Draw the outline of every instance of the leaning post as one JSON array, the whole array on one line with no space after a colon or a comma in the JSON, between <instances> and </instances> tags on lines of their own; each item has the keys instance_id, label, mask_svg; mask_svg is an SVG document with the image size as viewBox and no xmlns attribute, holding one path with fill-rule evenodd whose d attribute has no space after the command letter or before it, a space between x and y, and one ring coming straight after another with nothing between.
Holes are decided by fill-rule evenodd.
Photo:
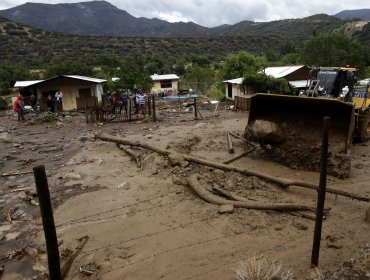
<instances>
[{"instance_id":1,"label":"leaning post","mask_svg":"<svg viewBox=\"0 0 370 280\"><path fill-rule=\"evenodd\" d=\"M323 218L324 212L324 208L326 189L327 166L328 152L329 129L330 125L330 117L324 117L323 123L322 140L321 150L320 169L320 179L318 193L317 205L315 226L314 233L312 252L311 259L311 266L318 266L318 263L320 247L321 235Z\"/></svg>"},{"instance_id":2,"label":"leaning post","mask_svg":"<svg viewBox=\"0 0 370 280\"><path fill-rule=\"evenodd\" d=\"M49 274L49 278L53 280L61 280L60 259L56 232L49 191L47 179L44 166L40 165L33 168L34 175L36 187L38 195L42 221L46 243L48 262Z\"/></svg>"}]
</instances>

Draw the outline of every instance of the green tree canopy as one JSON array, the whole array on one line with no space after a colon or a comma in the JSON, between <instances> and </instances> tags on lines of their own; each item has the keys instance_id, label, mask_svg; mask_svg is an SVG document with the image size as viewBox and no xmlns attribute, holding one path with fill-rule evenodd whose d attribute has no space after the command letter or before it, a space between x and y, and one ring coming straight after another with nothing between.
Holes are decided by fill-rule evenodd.
<instances>
[{"instance_id":1,"label":"green tree canopy","mask_svg":"<svg viewBox=\"0 0 370 280\"><path fill-rule=\"evenodd\" d=\"M243 79L243 85L248 88L250 88L253 92L258 93L256 92L268 93L266 92L275 93L285 93L290 92L290 87L289 89L288 82L284 79L280 79L274 78L263 73L255 73L251 72L247 74L246 74Z\"/></svg>"},{"instance_id":2,"label":"green tree canopy","mask_svg":"<svg viewBox=\"0 0 370 280\"><path fill-rule=\"evenodd\" d=\"M230 54L226 57L225 61L220 70L220 76L222 80L234 79L237 78L242 77L248 73L256 73L263 69L267 66L267 61L265 57L255 56L249 53L245 52L241 52L237 54Z\"/></svg>"},{"instance_id":3,"label":"green tree canopy","mask_svg":"<svg viewBox=\"0 0 370 280\"><path fill-rule=\"evenodd\" d=\"M305 44L301 54L301 59L305 64L315 66L350 66L360 69L364 67L365 59L365 52L361 44L356 41L350 39L341 33L323 33L308 40Z\"/></svg>"},{"instance_id":4,"label":"green tree canopy","mask_svg":"<svg viewBox=\"0 0 370 280\"><path fill-rule=\"evenodd\" d=\"M188 87L193 89L202 94L207 94L210 88L215 82L215 74L214 70L210 67L203 67L196 65L195 65L188 69L187 69L186 73L184 77L184 82Z\"/></svg>"},{"instance_id":5,"label":"green tree canopy","mask_svg":"<svg viewBox=\"0 0 370 280\"><path fill-rule=\"evenodd\" d=\"M49 78L61 75L76 75L89 76L93 75L93 68L84 64L79 62L65 61L56 61L46 66L45 71L45 75L44 73L45 78Z\"/></svg>"}]
</instances>

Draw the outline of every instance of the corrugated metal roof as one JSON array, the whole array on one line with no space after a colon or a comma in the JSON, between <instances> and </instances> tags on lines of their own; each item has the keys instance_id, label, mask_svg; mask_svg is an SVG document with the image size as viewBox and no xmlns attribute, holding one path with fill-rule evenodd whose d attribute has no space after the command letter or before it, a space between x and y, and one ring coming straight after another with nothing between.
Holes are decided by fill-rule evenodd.
<instances>
[{"instance_id":1,"label":"corrugated metal roof","mask_svg":"<svg viewBox=\"0 0 370 280\"><path fill-rule=\"evenodd\" d=\"M281 78L286 76L292 73L305 66L306 65L298 65L296 66L288 66L272 67L268 67L264 69L265 74L271 76L275 78Z\"/></svg>"},{"instance_id":2,"label":"corrugated metal roof","mask_svg":"<svg viewBox=\"0 0 370 280\"><path fill-rule=\"evenodd\" d=\"M238 84L242 84L243 80L243 78L238 78L229 80L222 81L225 83Z\"/></svg>"},{"instance_id":3,"label":"corrugated metal roof","mask_svg":"<svg viewBox=\"0 0 370 280\"><path fill-rule=\"evenodd\" d=\"M289 81L289 83L293 86L297 88L303 88L307 87L307 80L298 80L294 81Z\"/></svg>"},{"instance_id":4,"label":"corrugated metal roof","mask_svg":"<svg viewBox=\"0 0 370 280\"><path fill-rule=\"evenodd\" d=\"M43 81L44 80L31 80L29 81L16 81L16 83L14 85L15 88L20 88L32 85Z\"/></svg>"},{"instance_id":5,"label":"corrugated metal roof","mask_svg":"<svg viewBox=\"0 0 370 280\"><path fill-rule=\"evenodd\" d=\"M67 77L81 80L97 83L102 83L107 81L105 79L101 79L89 77L77 75L64 75L62 76Z\"/></svg>"},{"instance_id":6,"label":"corrugated metal roof","mask_svg":"<svg viewBox=\"0 0 370 280\"><path fill-rule=\"evenodd\" d=\"M181 79L175 74L166 74L162 75L154 74L155 75L151 75L150 77L153 81L164 80L170 80Z\"/></svg>"}]
</instances>

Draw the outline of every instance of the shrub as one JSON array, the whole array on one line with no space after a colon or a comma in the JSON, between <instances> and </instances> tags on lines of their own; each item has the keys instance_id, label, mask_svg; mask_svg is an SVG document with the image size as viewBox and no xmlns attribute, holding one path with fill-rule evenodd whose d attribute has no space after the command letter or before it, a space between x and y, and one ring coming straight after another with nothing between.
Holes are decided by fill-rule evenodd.
<instances>
[{"instance_id":1,"label":"shrub","mask_svg":"<svg viewBox=\"0 0 370 280\"><path fill-rule=\"evenodd\" d=\"M293 279L293 272L289 269L286 268L280 264L275 262L271 263L263 256L258 257L254 256L244 261L239 263L239 267L235 270L235 279L240 280L291 280Z\"/></svg>"}]
</instances>

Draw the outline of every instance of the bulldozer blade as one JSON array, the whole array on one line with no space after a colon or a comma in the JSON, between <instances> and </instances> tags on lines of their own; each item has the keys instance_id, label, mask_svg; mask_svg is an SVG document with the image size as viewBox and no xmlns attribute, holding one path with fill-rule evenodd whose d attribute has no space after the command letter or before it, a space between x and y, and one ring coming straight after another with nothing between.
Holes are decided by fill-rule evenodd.
<instances>
[{"instance_id":1,"label":"bulldozer blade","mask_svg":"<svg viewBox=\"0 0 370 280\"><path fill-rule=\"evenodd\" d=\"M333 154L348 154L352 142L355 120L354 105L333 99L314 97L303 97L272 94L257 94L251 97L248 124L246 128L246 133L256 120L263 120L275 123L280 127L283 134L283 143L277 145L278 147L276 156L281 158L285 155L291 158L290 162L294 162L293 157L301 157L305 162L311 161L310 169L319 169L311 167L319 165L319 154L321 142L321 137L323 121L324 116L330 117L329 150ZM295 163L299 169L300 164ZM248 139L248 132L246 136Z\"/></svg>"}]
</instances>

